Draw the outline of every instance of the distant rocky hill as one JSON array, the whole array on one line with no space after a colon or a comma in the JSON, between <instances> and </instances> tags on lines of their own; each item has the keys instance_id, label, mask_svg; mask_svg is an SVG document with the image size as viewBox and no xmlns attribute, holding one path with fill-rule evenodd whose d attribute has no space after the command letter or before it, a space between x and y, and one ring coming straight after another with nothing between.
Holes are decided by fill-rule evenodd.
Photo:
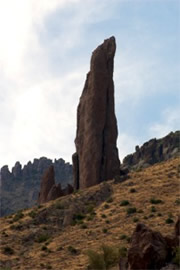
<instances>
[{"instance_id":1,"label":"distant rocky hill","mask_svg":"<svg viewBox=\"0 0 180 270\"><path fill-rule=\"evenodd\" d=\"M55 160L54 162L50 159L43 157L39 159L34 159L34 162L29 162L22 168L21 164L17 161L11 172L10 172L7 165L1 168L0 181L1 188L0 195L0 217L14 212L20 209L32 207L36 203L38 198L38 194L40 190L40 181L44 171L52 165L54 166L56 184L60 183L62 188L65 188L68 183L72 184L73 180L72 165L66 162L62 159ZM136 152L125 157L123 161L122 167L127 167L130 169L138 169L148 167L154 164L159 162L168 160L171 158L180 156L180 131L175 131L177 132L172 132L163 138L159 139L152 139L144 144L140 147L136 145Z\"/></svg>"},{"instance_id":2,"label":"distant rocky hill","mask_svg":"<svg viewBox=\"0 0 180 270\"><path fill-rule=\"evenodd\" d=\"M0 179L1 192L0 193L0 217L14 212L20 209L27 208L32 206L37 202L38 195L40 188L40 181L44 171L52 165L54 166L56 183L61 183L61 187L65 187L68 183L72 183L72 165L66 162L62 159L54 160L54 163L52 160L45 157L41 157L40 159L36 159L35 158L33 162L29 161L23 168L20 162L16 162L10 173L8 166L6 165L1 168Z\"/></svg>"},{"instance_id":3,"label":"distant rocky hill","mask_svg":"<svg viewBox=\"0 0 180 270\"><path fill-rule=\"evenodd\" d=\"M180 157L180 131L175 131L177 132L172 132L170 133L166 136L160 139L156 139L156 138L152 139L145 143L140 147L136 145L135 151L136 149L135 153L129 155L124 158L123 162L123 166L131 169L135 169L144 168L152 165L156 163L168 160L175 157Z\"/></svg>"}]
</instances>

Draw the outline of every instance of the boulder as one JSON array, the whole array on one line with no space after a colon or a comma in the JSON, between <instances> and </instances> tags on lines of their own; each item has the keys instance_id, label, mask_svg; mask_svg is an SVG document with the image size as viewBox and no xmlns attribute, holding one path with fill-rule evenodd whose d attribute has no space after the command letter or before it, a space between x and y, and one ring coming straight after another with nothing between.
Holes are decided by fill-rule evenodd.
<instances>
[{"instance_id":1,"label":"boulder","mask_svg":"<svg viewBox=\"0 0 180 270\"><path fill-rule=\"evenodd\" d=\"M148 269L146 270L153 269L159 269L164 266L167 261L168 255L168 249L166 241L160 232L153 231L147 227L143 224L138 224L132 236L132 242L131 247L128 252L128 270L143 269Z\"/></svg>"},{"instance_id":2,"label":"boulder","mask_svg":"<svg viewBox=\"0 0 180 270\"><path fill-rule=\"evenodd\" d=\"M118 150L116 146L117 134L117 123L115 115L114 102L114 91L113 74L114 58L116 47L115 38L111 37L102 44L96 48L92 55L90 68L90 72L88 73L77 111L77 129L75 142L76 152L73 156L74 178L74 186L76 189L89 187L97 184L105 180L113 179L115 175L119 175L120 171L120 163L118 155Z\"/></svg>"}]
</instances>

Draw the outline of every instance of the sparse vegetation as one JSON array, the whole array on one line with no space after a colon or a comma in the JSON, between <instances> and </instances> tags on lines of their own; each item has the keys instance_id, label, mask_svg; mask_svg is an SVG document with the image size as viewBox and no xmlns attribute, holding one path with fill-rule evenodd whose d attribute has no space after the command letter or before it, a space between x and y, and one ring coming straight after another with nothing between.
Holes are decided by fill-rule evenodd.
<instances>
[{"instance_id":1,"label":"sparse vegetation","mask_svg":"<svg viewBox=\"0 0 180 270\"><path fill-rule=\"evenodd\" d=\"M14 250L10 247L9 246L5 246L3 249L3 253L7 255L13 255L14 254Z\"/></svg>"},{"instance_id":2,"label":"sparse vegetation","mask_svg":"<svg viewBox=\"0 0 180 270\"><path fill-rule=\"evenodd\" d=\"M174 223L174 220L172 218L168 217L165 222L167 223L165 224L170 224Z\"/></svg>"},{"instance_id":3,"label":"sparse vegetation","mask_svg":"<svg viewBox=\"0 0 180 270\"><path fill-rule=\"evenodd\" d=\"M102 232L103 230L103 233L107 233L108 232L107 228L103 228Z\"/></svg>"},{"instance_id":4,"label":"sparse vegetation","mask_svg":"<svg viewBox=\"0 0 180 270\"><path fill-rule=\"evenodd\" d=\"M24 213L23 215L22 211L18 211L14 217L13 218L13 222L15 222L23 218L24 217Z\"/></svg>"},{"instance_id":5,"label":"sparse vegetation","mask_svg":"<svg viewBox=\"0 0 180 270\"><path fill-rule=\"evenodd\" d=\"M107 198L107 203L109 203L113 202L113 198L111 196L108 200Z\"/></svg>"},{"instance_id":6,"label":"sparse vegetation","mask_svg":"<svg viewBox=\"0 0 180 270\"><path fill-rule=\"evenodd\" d=\"M153 205L151 208L151 212L156 212L157 211L155 207Z\"/></svg>"},{"instance_id":7,"label":"sparse vegetation","mask_svg":"<svg viewBox=\"0 0 180 270\"><path fill-rule=\"evenodd\" d=\"M49 235L47 234L41 234L37 236L36 241L36 242L40 243L45 242L49 239Z\"/></svg>"},{"instance_id":8,"label":"sparse vegetation","mask_svg":"<svg viewBox=\"0 0 180 270\"><path fill-rule=\"evenodd\" d=\"M128 200L123 200L122 202L121 200L120 206L126 206L130 204Z\"/></svg>"},{"instance_id":9,"label":"sparse vegetation","mask_svg":"<svg viewBox=\"0 0 180 270\"><path fill-rule=\"evenodd\" d=\"M134 216L133 221L135 223L139 221L139 218L135 217Z\"/></svg>"},{"instance_id":10,"label":"sparse vegetation","mask_svg":"<svg viewBox=\"0 0 180 270\"><path fill-rule=\"evenodd\" d=\"M54 206L56 209L64 209L65 207L63 203L58 201L58 202L55 203Z\"/></svg>"},{"instance_id":11,"label":"sparse vegetation","mask_svg":"<svg viewBox=\"0 0 180 270\"><path fill-rule=\"evenodd\" d=\"M31 218L35 218L37 214L38 213L34 211L30 211L32 212L28 212L30 213L28 214Z\"/></svg>"},{"instance_id":12,"label":"sparse vegetation","mask_svg":"<svg viewBox=\"0 0 180 270\"><path fill-rule=\"evenodd\" d=\"M106 218L107 216L104 214L101 215L102 218Z\"/></svg>"},{"instance_id":13,"label":"sparse vegetation","mask_svg":"<svg viewBox=\"0 0 180 270\"><path fill-rule=\"evenodd\" d=\"M108 209L110 206L106 203L104 206L105 209Z\"/></svg>"},{"instance_id":14,"label":"sparse vegetation","mask_svg":"<svg viewBox=\"0 0 180 270\"><path fill-rule=\"evenodd\" d=\"M176 205L180 205L180 199L176 199L175 203Z\"/></svg>"},{"instance_id":15,"label":"sparse vegetation","mask_svg":"<svg viewBox=\"0 0 180 270\"><path fill-rule=\"evenodd\" d=\"M70 253L74 255L77 254L77 249L72 246L68 246L68 248L67 248Z\"/></svg>"},{"instance_id":16,"label":"sparse vegetation","mask_svg":"<svg viewBox=\"0 0 180 270\"><path fill-rule=\"evenodd\" d=\"M176 265L180 266L180 247L176 247L174 251L174 256L173 261Z\"/></svg>"},{"instance_id":17,"label":"sparse vegetation","mask_svg":"<svg viewBox=\"0 0 180 270\"><path fill-rule=\"evenodd\" d=\"M94 269L100 270L104 270L109 269L113 266L117 265L120 255L120 251L118 248L106 245L103 245L100 252L97 252L93 250L88 250L87 253L89 260L89 269L95 270Z\"/></svg>"},{"instance_id":18,"label":"sparse vegetation","mask_svg":"<svg viewBox=\"0 0 180 270\"><path fill-rule=\"evenodd\" d=\"M136 211L137 211L135 207L129 207L129 209L128 207L126 211L128 215L136 213Z\"/></svg>"},{"instance_id":19,"label":"sparse vegetation","mask_svg":"<svg viewBox=\"0 0 180 270\"><path fill-rule=\"evenodd\" d=\"M120 240L124 240L127 239L127 235L124 234L120 236Z\"/></svg>"},{"instance_id":20,"label":"sparse vegetation","mask_svg":"<svg viewBox=\"0 0 180 270\"><path fill-rule=\"evenodd\" d=\"M138 191L134 188L131 188L130 191L130 193L134 193Z\"/></svg>"},{"instance_id":21,"label":"sparse vegetation","mask_svg":"<svg viewBox=\"0 0 180 270\"><path fill-rule=\"evenodd\" d=\"M150 201L151 204L158 204L163 203L163 201L159 199L153 198L151 198Z\"/></svg>"}]
</instances>

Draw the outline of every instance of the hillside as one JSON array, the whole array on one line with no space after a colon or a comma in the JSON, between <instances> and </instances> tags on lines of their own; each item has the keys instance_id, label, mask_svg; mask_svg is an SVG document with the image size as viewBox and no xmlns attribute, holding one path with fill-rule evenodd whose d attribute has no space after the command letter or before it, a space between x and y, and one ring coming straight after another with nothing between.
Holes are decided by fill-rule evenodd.
<instances>
[{"instance_id":1,"label":"hillside","mask_svg":"<svg viewBox=\"0 0 180 270\"><path fill-rule=\"evenodd\" d=\"M0 216L2 216L15 212L20 209L31 207L35 204L37 200L40 187L40 181L44 171L52 165L54 166L55 172L56 183L61 183L61 187L65 187L68 183L72 183L72 165L66 162L62 159L58 159L53 161L45 157L41 157L40 159L34 159L32 163L29 161L22 169L22 166L18 161L12 169L11 173L7 165L1 168L0 177L0 188L1 186L0 195Z\"/></svg>"},{"instance_id":2,"label":"hillside","mask_svg":"<svg viewBox=\"0 0 180 270\"><path fill-rule=\"evenodd\" d=\"M179 210L180 199L179 196L179 158L173 159L159 163L144 169L131 172L129 179L121 183L116 183L112 180L72 194L33 208L15 214L1 219L1 246L0 265L4 269L39 270L37 269L72 270L87 270L88 260L86 253L87 249L99 250L100 246L104 243L121 247L129 247L132 233L136 226L137 222L141 222L160 232L165 235L173 233L175 223ZM134 213L130 213L130 209L135 208Z\"/></svg>"}]
</instances>

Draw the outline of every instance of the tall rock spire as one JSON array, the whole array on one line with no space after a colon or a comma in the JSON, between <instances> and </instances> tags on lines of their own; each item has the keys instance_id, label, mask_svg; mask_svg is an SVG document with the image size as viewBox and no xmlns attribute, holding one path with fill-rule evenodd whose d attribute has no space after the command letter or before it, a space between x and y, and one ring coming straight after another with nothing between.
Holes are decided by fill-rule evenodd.
<instances>
[{"instance_id":1,"label":"tall rock spire","mask_svg":"<svg viewBox=\"0 0 180 270\"><path fill-rule=\"evenodd\" d=\"M87 76L83 91L80 100L77 111L77 130L75 142L76 152L73 156L74 180L74 185L75 189L88 187L99 183L105 180L111 179L120 173L120 162L118 156L118 151L116 146L117 134L117 124L114 107L114 89L113 76L114 58L116 47L115 38L111 37L102 44L96 48L92 55L90 67L90 71Z\"/></svg>"}]
</instances>

